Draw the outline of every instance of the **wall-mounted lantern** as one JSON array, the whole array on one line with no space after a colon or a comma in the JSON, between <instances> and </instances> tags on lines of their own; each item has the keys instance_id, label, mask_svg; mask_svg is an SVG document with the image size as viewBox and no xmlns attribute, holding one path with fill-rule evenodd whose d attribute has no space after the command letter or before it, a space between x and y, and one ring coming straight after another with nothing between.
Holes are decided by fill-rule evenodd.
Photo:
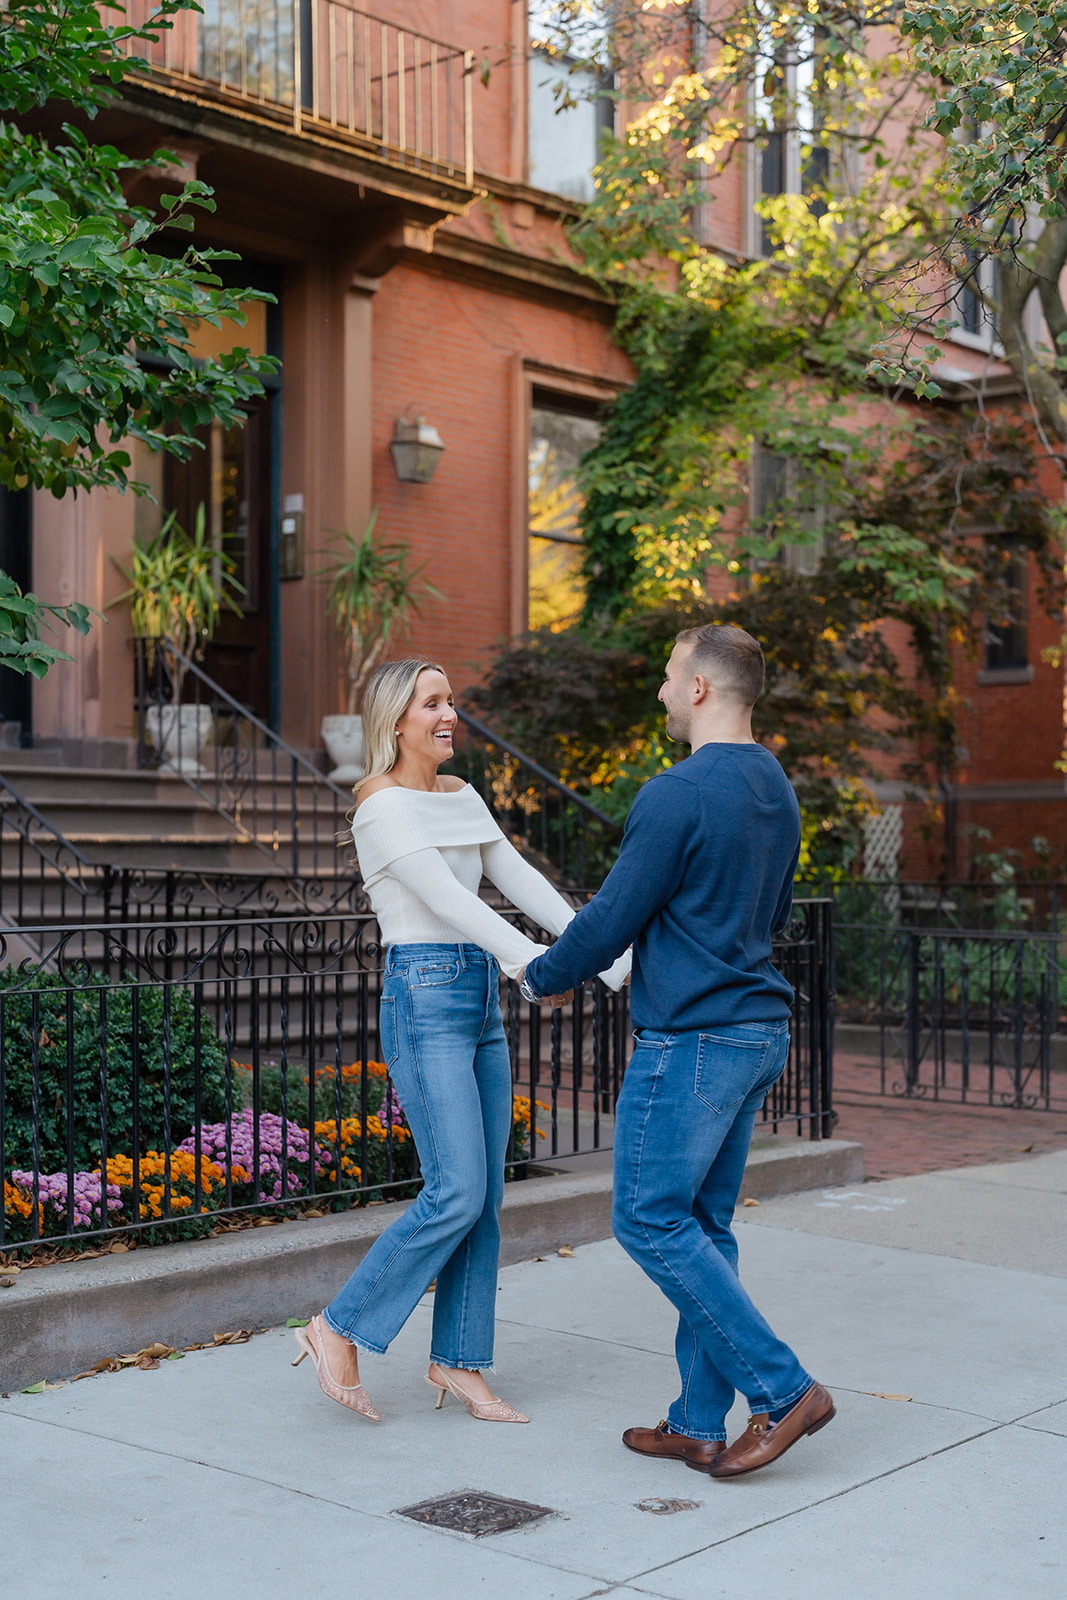
<instances>
[{"instance_id":1,"label":"wall-mounted lantern","mask_svg":"<svg viewBox=\"0 0 1067 1600\"><path fill-rule=\"evenodd\" d=\"M437 430L420 416L411 421L401 417L397 420L393 439L390 446L398 479L402 482L430 483L445 447Z\"/></svg>"}]
</instances>

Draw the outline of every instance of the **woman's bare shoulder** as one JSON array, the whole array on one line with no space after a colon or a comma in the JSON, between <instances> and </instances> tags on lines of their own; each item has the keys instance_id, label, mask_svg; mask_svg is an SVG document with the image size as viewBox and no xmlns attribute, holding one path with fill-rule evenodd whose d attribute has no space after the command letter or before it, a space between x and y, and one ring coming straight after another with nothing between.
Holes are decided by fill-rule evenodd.
<instances>
[{"instance_id":1,"label":"woman's bare shoulder","mask_svg":"<svg viewBox=\"0 0 1067 1600\"><path fill-rule=\"evenodd\" d=\"M369 780L360 787L356 800L356 810L358 810L365 800L376 794L388 789L394 789L402 787L389 774L382 774Z\"/></svg>"},{"instance_id":2,"label":"woman's bare shoulder","mask_svg":"<svg viewBox=\"0 0 1067 1600\"><path fill-rule=\"evenodd\" d=\"M467 787L466 781L454 775L440 775L439 780L443 792L457 792Z\"/></svg>"}]
</instances>

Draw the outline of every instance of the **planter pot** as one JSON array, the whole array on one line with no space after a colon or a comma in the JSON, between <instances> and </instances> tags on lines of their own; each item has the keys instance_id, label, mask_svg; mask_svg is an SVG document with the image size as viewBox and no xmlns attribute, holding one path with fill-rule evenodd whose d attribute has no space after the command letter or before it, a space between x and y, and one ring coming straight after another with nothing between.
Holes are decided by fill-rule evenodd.
<instances>
[{"instance_id":1,"label":"planter pot","mask_svg":"<svg viewBox=\"0 0 1067 1600\"><path fill-rule=\"evenodd\" d=\"M161 767L184 777L201 777L208 771L199 759L213 736L213 719L211 706L183 705L149 705L145 711L146 730L159 755Z\"/></svg>"},{"instance_id":2,"label":"planter pot","mask_svg":"<svg viewBox=\"0 0 1067 1600\"><path fill-rule=\"evenodd\" d=\"M338 783L356 783L364 773L362 717L358 715L332 714L323 717L320 734L335 768L328 774L331 780Z\"/></svg>"}]
</instances>

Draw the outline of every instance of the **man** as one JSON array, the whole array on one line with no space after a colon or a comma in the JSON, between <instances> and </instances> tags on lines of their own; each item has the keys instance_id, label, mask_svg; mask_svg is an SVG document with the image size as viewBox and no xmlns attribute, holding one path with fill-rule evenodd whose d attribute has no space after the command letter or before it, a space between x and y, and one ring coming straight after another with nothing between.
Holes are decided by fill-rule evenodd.
<instances>
[{"instance_id":1,"label":"man","mask_svg":"<svg viewBox=\"0 0 1067 1600\"><path fill-rule=\"evenodd\" d=\"M623 1443L641 1454L676 1458L719 1479L762 1468L832 1419L835 1405L763 1319L740 1283L732 1219L758 1109L787 1062L792 991L771 963L772 936L788 921L800 841L800 807L774 755L752 739L751 711L765 684L761 645L739 627L710 625L679 634L658 697L666 706L668 736L691 746L691 756L645 784L630 812L618 861L599 891L548 952L531 962L520 980L527 999L557 1001L633 945L632 1016L636 1045L618 1100L615 1129L614 1234L679 1311L676 1356L683 1386L664 1423L627 1429ZM724 1422L737 1391L747 1396L753 1414L744 1433L727 1448Z\"/></svg>"}]
</instances>

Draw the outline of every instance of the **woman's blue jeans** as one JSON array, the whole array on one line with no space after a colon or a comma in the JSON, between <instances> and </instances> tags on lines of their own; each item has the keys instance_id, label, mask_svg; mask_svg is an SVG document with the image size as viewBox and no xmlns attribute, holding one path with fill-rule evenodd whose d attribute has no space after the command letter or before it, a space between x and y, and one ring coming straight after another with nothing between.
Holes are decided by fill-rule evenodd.
<instances>
[{"instance_id":1,"label":"woman's blue jeans","mask_svg":"<svg viewBox=\"0 0 1067 1600\"><path fill-rule=\"evenodd\" d=\"M475 944L392 945L387 954L380 1009L380 1044L419 1154L424 1185L414 1202L378 1240L323 1314L328 1326L354 1344L377 1353L384 1352L436 1277L430 1359L446 1367L472 1369L492 1367L499 1250L499 1216L512 1114L511 1068L499 1003L498 967L494 958Z\"/></svg>"},{"instance_id":2,"label":"woman's blue jeans","mask_svg":"<svg viewBox=\"0 0 1067 1600\"><path fill-rule=\"evenodd\" d=\"M614 1233L628 1253L664 1292L680 1314L675 1350L683 1387L666 1418L673 1431L703 1440L725 1440L725 1419L737 1391L746 1396L754 1413L776 1410L798 1400L813 1382L787 1345L778 1339L747 1295L737 1273L738 1250L731 1224L756 1119L765 1095L783 1071L789 1048L789 1023L785 1021L663 1033L640 1029L618 1101L614 1139Z\"/></svg>"}]
</instances>

